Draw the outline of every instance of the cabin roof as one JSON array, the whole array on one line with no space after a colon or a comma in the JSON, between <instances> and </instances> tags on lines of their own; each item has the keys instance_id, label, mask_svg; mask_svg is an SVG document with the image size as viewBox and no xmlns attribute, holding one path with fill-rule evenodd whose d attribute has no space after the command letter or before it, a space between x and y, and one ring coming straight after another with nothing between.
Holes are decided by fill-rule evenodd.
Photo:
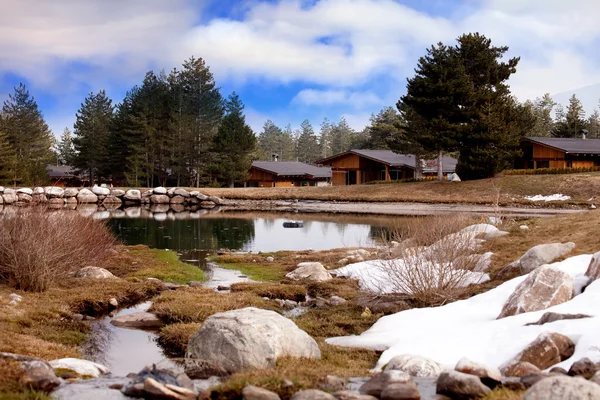
<instances>
[{"instance_id":1,"label":"cabin roof","mask_svg":"<svg viewBox=\"0 0 600 400\"><path fill-rule=\"evenodd\" d=\"M278 176L304 176L316 178L331 178L331 168L327 167L318 167L308 164L300 162L272 161L253 161L252 167L271 173Z\"/></svg>"},{"instance_id":2,"label":"cabin roof","mask_svg":"<svg viewBox=\"0 0 600 400\"><path fill-rule=\"evenodd\" d=\"M415 169L415 156L411 154L399 154L389 150L370 150L354 149L346 152L335 155L322 160L317 161L317 163L322 164L327 163L337 158L350 154L355 154L392 167L399 167L403 166ZM446 173L455 171L457 162L456 158L445 156L443 158L443 171ZM423 172L427 173L437 171L437 160L426 160Z\"/></svg>"},{"instance_id":3,"label":"cabin roof","mask_svg":"<svg viewBox=\"0 0 600 400\"><path fill-rule=\"evenodd\" d=\"M600 154L600 139L565 138L557 138L535 137L528 137L523 139L562 151L566 153L596 154Z\"/></svg>"},{"instance_id":4,"label":"cabin roof","mask_svg":"<svg viewBox=\"0 0 600 400\"><path fill-rule=\"evenodd\" d=\"M66 165L61 165L57 166L55 165L47 166L47 172L50 178L71 178L76 177L76 172L74 168L70 166Z\"/></svg>"}]
</instances>

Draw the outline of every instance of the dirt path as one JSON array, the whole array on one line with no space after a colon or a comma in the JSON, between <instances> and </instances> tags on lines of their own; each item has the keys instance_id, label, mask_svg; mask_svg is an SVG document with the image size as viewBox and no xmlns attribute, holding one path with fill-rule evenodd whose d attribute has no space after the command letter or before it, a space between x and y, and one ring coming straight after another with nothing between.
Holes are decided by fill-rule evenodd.
<instances>
[{"instance_id":1,"label":"dirt path","mask_svg":"<svg viewBox=\"0 0 600 400\"><path fill-rule=\"evenodd\" d=\"M467 213L481 215L495 215L515 217L541 217L576 213L586 211L582 209L570 209L502 207L498 208L490 206L447 204L398 203L337 202L317 201L249 200L229 200L224 203L220 210L267 211L306 212L349 213L392 215L421 215Z\"/></svg>"}]
</instances>

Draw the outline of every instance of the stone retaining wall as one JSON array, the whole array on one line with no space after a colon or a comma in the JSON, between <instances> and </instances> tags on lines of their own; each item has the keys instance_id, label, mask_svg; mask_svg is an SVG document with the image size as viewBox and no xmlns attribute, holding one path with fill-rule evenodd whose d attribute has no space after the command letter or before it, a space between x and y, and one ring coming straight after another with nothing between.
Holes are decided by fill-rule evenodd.
<instances>
[{"instance_id":1,"label":"stone retaining wall","mask_svg":"<svg viewBox=\"0 0 600 400\"><path fill-rule=\"evenodd\" d=\"M64 188L50 186L46 187L26 188L5 188L0 186L0 205L14 205L18 206L35 205L46 205L53 208L59 208L70 205L87 204L98 204L110 209L118 208L124 205L164 205L199 208L212 208L222 204L222 200L218 197L205 195L197 191L189 191L179 188L173 188L169 189L162 187L146 190L131 189L127 190L113 189L95 186L90 189Z\"/></svg>"}]
</instances>

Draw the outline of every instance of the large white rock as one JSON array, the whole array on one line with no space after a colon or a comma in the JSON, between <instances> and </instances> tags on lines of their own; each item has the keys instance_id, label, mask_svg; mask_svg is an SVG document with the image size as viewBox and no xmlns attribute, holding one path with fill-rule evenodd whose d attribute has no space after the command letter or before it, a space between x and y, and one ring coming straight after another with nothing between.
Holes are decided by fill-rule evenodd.
<instances>
[{"instance_id":1,"label":"large white rock","mask_svg":"<svg viewBox=\"0 0 600 400\"><path fill-rule=\"evenodd\" d=\"M78 195L79 191L78 189L74 188L65 188L63 194L65 198L70 198L75 197Z\"/></svg>"},{"instance_id":2,"label":"large white rock","mask_svg":"<svg viewBox=\"0 0 600 400\"><path fill-rule=\"evenodd\" d=\"M501 382L502 378L501 372L498 368L485 365L475 362L466 358L460 359L455 367L456 371L468 374L477 376L485 383L488 381Z\"/></svg>"},{"instance_id":3,"label":"large white rock","mask_svg":"<svg viewBox=\"0 0 600 400\"><path fill-rule=\"evenodd\" d=\"M45 194L45 189L42 187L35 187L33 191L33 194L36 195L40 195Z\"/></svg>"},{"instance_id":4,"label":"large white rock","mask_svg":"<svg viewBox=\"0 0 600 400\"><path fill-rule=\"evenodd\" d=\"M572 277L566 273L548 266L542 266L530 273L526 280L520 283L505 303L501 312L497 319L529 312L543 310L558 304L571 300L574 292L574 282Z\"/></svg>"},{"instance_id":5,"label":"large white rock","mask_svg":"<svg viewBox=\"0 0 600 400\"><path fill-rule=\"evenodd\" d=\"M170 202L170 198L166 195L154 195L150 196L150 202L153 204L169 204Z\"/></svg>"},{"instance_id":6,"label":"large white rock","mask_svg":"<svg viewBox=\"0 0 600 400\"><path fill-rule=\"evenodd\" d=\"M598 252L593 255L587 270L585 274L591 281L594 281L600 278L600 252Z\"/></svg>"},{"instance_id":7,"label":"large white rock","mask_svg":"<svg viewBox=\"0 0 600 400\"><path fill-rule=\"evenodd\" d=\"M107 196L111 194L111 192L109 188L102 187L95 185L94 185L92 189L92 192L98 196Z\"/></svg>"},{"instance_id":8,"label":"large white rock","mask_svg":"<svg viewBox=\"0 0 600 400\"><path fill-rule=\"evenodd\" d=\"M174 189L173 194L176 196L181 196L185 198L189 198L191 195L187 190L179 188L175 188L177 189Z\"/></svg>"},{"instance_id":9,"label":"large white rock","mask_svg":"<svg viewBox=\"0 0 600 400\"><path fill-rule=\"evenodd\" d=\"M186 357L203 360L209 363L215 364L231 373L246 369L256 369L274 367L278 358L288 356L301 358L320 359L321 355L317 342L305 332L300 329L290 320L273 311L249 307L215 314L206 319L200 329L193 335L188 344Z\"/></svg>"},{"instance_id":10,"label":"large white rock","mask_svg":"<svg viewBox=\"0 0 600 400\"><path fill-rule=\"evenodd\" d=\"M45 189L45 193L48 198L62 198L64 195L64 189L57 187L52 186L50 187L46 187Z\"/></svg>"},{"instance_id":11,"label":"large white rock","mask_svg":"<svg viewBox=\"0 0 600 400\"><path fill-rule=\"evenodd\" d=\"M18 190L17 188L17 193L21 193L26 194L31 196L33 194L33 190L30 188L19 188Z\"/></svg>"},{"instance_id":12,"label":"large white rock","mask_svg":"<svg viewBox=\"0 0 600 400\"><path fill-rule=\"evenodd\" d=\"M324 267L320 262L304 262L298 264L295 270L285 275L286 279L297 280L308 280L312 281L321 282L326 281L332 279L331 275Z\"/></svg>"},{"instance_id":13,"label":"large white rock","mask_svg":"<svg viewBox=\"0 0 600 400\"><path fill-rule=\"evenodd\" d=\"M578 377L560 376L550 376L539 381L526 391L522 399L527 400L583 400L600 399L600 385Z\"/></svg>"},{"instance_id":14,"label":"large white rock","mask_svg":"<svg viewBox=\"0 0 600 400\"><path fill-rule=\"evenodd\" d=\"M0 193L1 195L4 191L6 189L2 186L0 186Z\"/></svg>"},{"instance_id":15,"label":"large white rock","mask_svg":"<svg viewBox=\"0 0 600 400\"><path fill-rule=\"evenodd\" d=\"M140 190L130 189L124 194L124 200L131 201L141 201L141 196L142 198L141 192Z\"/></svg>"},{"instance_id":16,"label":"large white rock","mask_svg":"<svg viewBox=\"0 0 600 400\"><path fill-rule=\"evenodd\" d=\"M73 358L65 358L54 360L49 362L50 366L54 369L65 369L70 370L80 375L85 376L91 376L96 378L102 375L110 374L112 372L108 368L100 364L90 361L81 359Z\"/></svg>"},{"instance_id":17,"label":"large white rock","mask_svg":"<svg viewBox=\"0 0 600 400\"><path fill-rule=\"evenodd\" d=\"M528 273L541 266L542 265L551 263L559 258L564 256L571 252L575 247L575 243L571 242L566 243L557 243L537 245L529 250L520 258L519 262L522 273Z\"/></svg>"},{"instance_id":18,"label":"large white rock","mask_svg":"<svg viewBox=\"0 0 600 400\"><path fill-rule=\"evenodd\" d=\"M167 189L163 187L157 187L152 190L153 195L154 194L161 195L166 195L167 193Z\"/></svg>"},{"instance_id":19,"label":"large white rock","mask_svg":"<svg viewBox=\"0 0 600 400\"><path fill-rule=\"evenodd\" d=\"M13 194L11 195L16 195L16 190L15 190L11 188L5 188L3 192L3 194L8 195Z\"/></svg>"},{"instance_id":20,"label":"large white rock","mask_svg":"<svg viewBox=\"0 0 600 400\"><path fill-rule=\"evenodd\" d=\"M2 196L3 198L3 203L6 204L12 204L18 201L17 195L13 193L6 193L6 191L9 189L5 189L5 192Z\"/></svg>"},{"instance_id":21,"label":"large white rock","mask_svg":"<svg viewBox=\"0 0 600 400\"><path fill-rule=\"evenodd\" d=\"M116 278L111 272L101 267L88 266L81 269L77 272L75 276L79 278L84 278L105 279Z\"/></svg>"},{"instance_id":22,"label":"large white rock","mask_svg":"<svg viewBox=\"0 0 600 400\"><path fill-rule=\"evenodd\" d=\"M420 377L436 377L440 375L442 371L442 369L438 363L428 358L416 355L405 354L393 357L385 367L385 371L394 371L394 370L406 372L411 376Z\"/></svg>"},{"instance_id":23,"label":"large white rock","mask_svg":"<svg viewBox=\"0 0 600 400\"><path fill-rule=\"evenodd\" d=\"M125 191L120 189L114 189L111 191L111 195L115 197L123 197L125 195Z\"/></svg>"},{"instance_id":24,"label":"large white rock","mask_svg":"<svg viewBox=\"0 0 600 400\"><path fill-rule=\"evenodd\" d=\"M85 188L80 190L77 196L78 203L97 203L98 199L97 195L88 189Z\"/></svg>"}]
</instances>

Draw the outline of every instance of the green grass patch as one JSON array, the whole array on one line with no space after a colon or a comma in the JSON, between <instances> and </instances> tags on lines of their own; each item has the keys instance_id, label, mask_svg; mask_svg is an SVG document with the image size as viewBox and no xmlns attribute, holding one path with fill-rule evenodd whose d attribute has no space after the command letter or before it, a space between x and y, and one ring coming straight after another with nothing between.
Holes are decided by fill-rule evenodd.
<instances>
[{"instance_id":1,"label":"green grass patch","mask_svg":"<svg viewBox=\"0 0 600 400\"><path fill-rule=\"evenodd\" d=\"M251 279L255 281L264 282L279 282L284 278L286 271L279 268L275 265L262 265L259 263L224 263L218 265L223 268L237 270Z\"/></svg>"},{"instance_id":2,"label":"green grass patch","mask_svg":"<svg viewBox=\"0 0 600 400\"><path fill-rule=\"evenodd\" d=\"M153 262L147 266L143 266L138 270L129 274L129 277L146 278L152 277L166 282L170 282L178 284L185 284L191 281L206 281L208 278L204 271L193 265L185 263L180 260L175 252L166 250L154 249L136 249L130 251L130 256L134 257L142 255L152 258Z\"/></svg>"}]
</instances>

